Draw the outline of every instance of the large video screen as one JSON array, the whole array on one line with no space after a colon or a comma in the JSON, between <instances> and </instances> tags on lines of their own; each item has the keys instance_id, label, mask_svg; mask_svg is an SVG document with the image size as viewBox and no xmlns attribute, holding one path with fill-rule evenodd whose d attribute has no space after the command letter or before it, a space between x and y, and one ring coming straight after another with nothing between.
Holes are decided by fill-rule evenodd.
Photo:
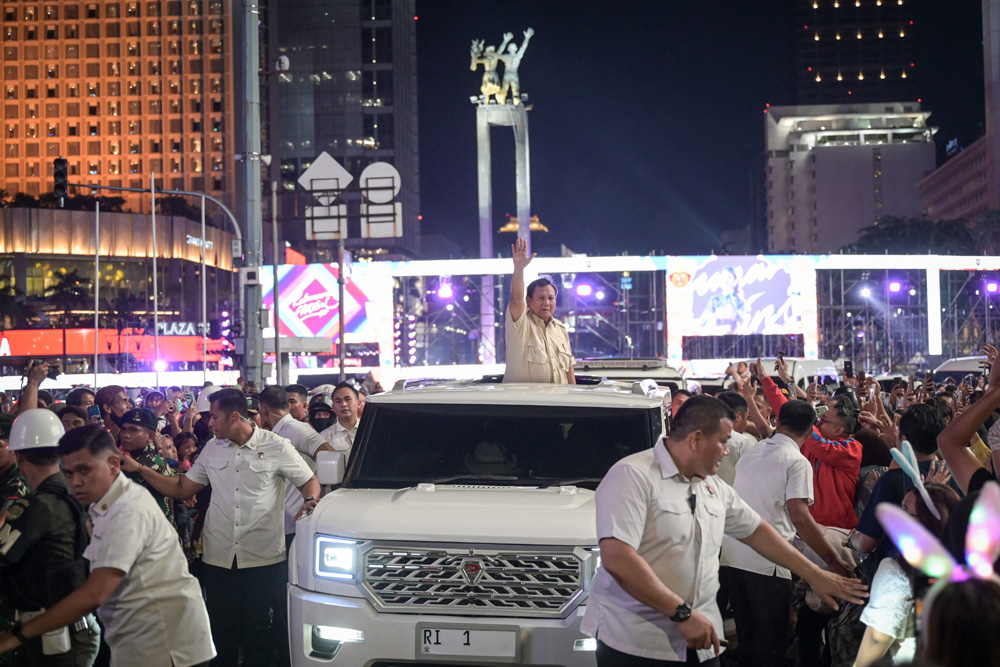
<instances>
[{"instance_id":1,"label":"large video screen","mask_svg":"<svg viewBox=\"0 0 1000 667\"><path fill-rule=\"evenodd\" d=\"M392 307L393 279L388 263L355 263L345 283L344 304L339 303L338 268L336 264L285 265L278 266L279 302L277 322L281 337L329 337L333 343L339 343L339 318L342 305L345 318L344 326L346 343L379 343L379 366L393 365L393 311ZM271 267L264 267L261 273L264 309L274 310L273 277Z\"/></svg>"},{"instance_id":2,"label":"large video screen","mask_svg":"<svg viewBox=\"0 0 1000 667\"><path fill-rule=\"evenodd\" d=\"M698 257L669 257L668 262L666 291L667 297L668 357L681 359L684 336L765 335L803 334L806 357L816 357L818 353L816 274L814 258L807 256L702 256Z\"/></svg>"}]
</instances>

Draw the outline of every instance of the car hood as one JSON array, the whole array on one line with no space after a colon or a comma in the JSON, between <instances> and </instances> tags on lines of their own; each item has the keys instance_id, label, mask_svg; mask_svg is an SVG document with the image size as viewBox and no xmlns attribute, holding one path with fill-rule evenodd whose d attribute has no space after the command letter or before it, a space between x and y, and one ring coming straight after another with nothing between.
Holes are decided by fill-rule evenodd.
<instances>
[{"instance_id":1,"label":"car hood","mask_svg":"<svg viewBox=\"0 0 1000 667\"><path fill-rule=\"evenodd\" d=\"M463 485L426 485L396 490L368 489L340 489L325 497L310 518L310 528L315 532L356 539L377 540L539 544L596 545L594 491L577 487L554 487L545 489L526 487Z\"/></svg>"}]
</instances>

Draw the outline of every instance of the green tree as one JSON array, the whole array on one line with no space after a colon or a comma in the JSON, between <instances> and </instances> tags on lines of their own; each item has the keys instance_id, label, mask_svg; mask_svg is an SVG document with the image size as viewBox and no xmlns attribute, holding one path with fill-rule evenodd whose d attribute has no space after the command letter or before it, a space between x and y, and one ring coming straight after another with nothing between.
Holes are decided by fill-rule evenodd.
<instances>
[{"instance_id":1,"label":"green tree","mask_svg":"<svg viewBox=\"0 0 1000 667\"><path fill-rule=\"evenodd\" d=\"M15 328L24 323L33 313L33 309L26 304L24 292L15 287L11 276L0 276L0 331Z\"/></svg>"},{"instance_id":2,"label":"green tree","mask_svg":"<svg viewBox=\"0 0 1000 667\"><path fill-rule=\"evenodd\" d=\"M63 349L63 370L66 370L66 334L69 322L70 311L86 308L90 305L91 294L90 290L91 278L79 275L76 269L70 272L62 270L59 281L45 290L45 296L56 311L62 311Z\"/></svg>"},{"instance_id":3,"label":"green tree","mask_svg":"<svg viewBox=\"0 0 1000 667\"><path fill-rule=\"evenodd\" d=\"M883 216L873 225L860 230L858 242L844 248L845 252L864 254L948 254L959 255L978 254L976 241L971 227L963 220L942 220L934 221L924 218L904 218L893 216Z\"/></svg>"}]
</instances>

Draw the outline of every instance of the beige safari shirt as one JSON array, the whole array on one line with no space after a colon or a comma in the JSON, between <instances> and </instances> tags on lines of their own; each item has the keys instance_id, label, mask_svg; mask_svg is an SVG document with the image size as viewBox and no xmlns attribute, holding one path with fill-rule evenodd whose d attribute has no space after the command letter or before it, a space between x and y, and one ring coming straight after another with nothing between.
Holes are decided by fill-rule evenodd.
<instances>
[{"instance_id":1,"label":"beige safari shirt","mask_svg":"<svg viewBox=\"0 0 1000 667\"><path fill-rule=\"evenodd\" d=\"M575 366L575 359L572 355L568 333L565 325L553 317L546 323L530 311L526 306L523 314L517 321L513 320L508 306L505 318L506 344L506 366L503 383L522 382L568 384L567 373Z\"/></svg>"}]
</instances>

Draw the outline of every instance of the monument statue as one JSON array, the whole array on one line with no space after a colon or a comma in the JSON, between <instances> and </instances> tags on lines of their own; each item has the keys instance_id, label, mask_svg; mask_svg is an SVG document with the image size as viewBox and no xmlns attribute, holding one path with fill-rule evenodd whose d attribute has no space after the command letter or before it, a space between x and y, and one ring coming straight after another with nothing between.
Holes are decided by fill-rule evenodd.
<instances>
[{"instance_id":1,"label":"monument statue","mask_svg":"<svg viewBox=\"0 0 1000 667\"><path fill-rule=\"evenodd\" d=\"M504 73L502 85L496 97L499 104L505 104L508 91L511 96L513 104L518 105L520 101L520 94L518 68L531 37L535 33L531 27L523 32L524 40L519 50L513 42L509 45L507 54L497 56L504 64ZM509 32L506 36L512 36Z\"/></svg>"},{"instance_id":2,"label":"monument statue","mask_svg":"<svg viewBox=\"0 0 1000 667\"><path fill-rule=\"evenodd\" d=\"M511 42L513 33L505 33L500 47L488 46L484 47L484 40L472 40L470 70L475 71L479 64L483 65L484 71L481 86L480 104L490 104L493 97L498 104L505 104L509 93L514 104L520 104L520 94L518 68L531 36L535 33L531 27L524 32L524 40L520 48ZM504 64L504 74L502 85L497 71L498 65L501 60Z\"/></svg>"}]
</instances>

